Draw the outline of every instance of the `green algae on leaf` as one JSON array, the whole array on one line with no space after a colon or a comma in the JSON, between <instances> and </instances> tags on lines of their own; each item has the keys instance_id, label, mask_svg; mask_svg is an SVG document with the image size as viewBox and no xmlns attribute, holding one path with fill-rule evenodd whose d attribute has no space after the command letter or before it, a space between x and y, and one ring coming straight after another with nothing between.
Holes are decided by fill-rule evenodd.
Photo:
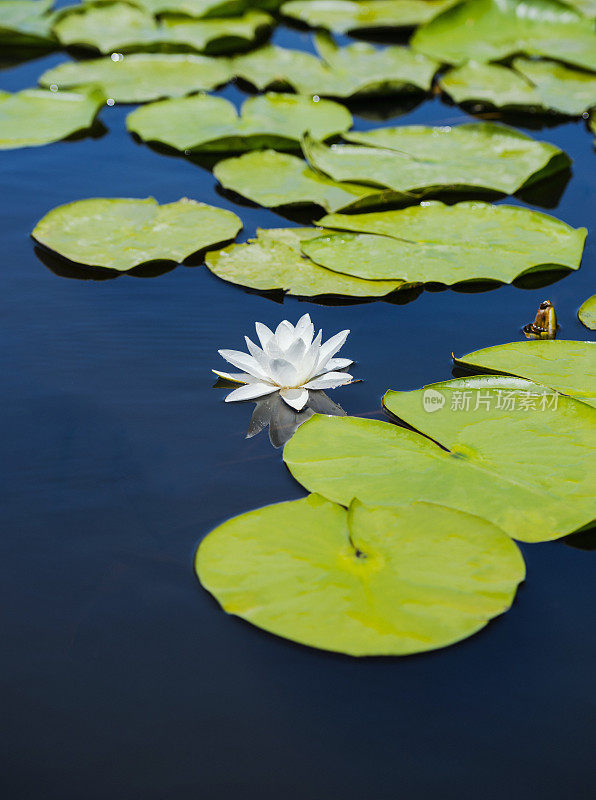
<instances>
[{"instance_id":1,"label":"green algae on leaf","mask_svg":"<svg viewBox=\"0 0 596 800\"><path fill-rule=\"evenodd\" d=\"M593 295L584 301L578 311L578 317L584 326L592 330L596 330L596 295Z\"/></svg>"},{"instance_id":2,"label":"green algae on leaf","mask_svg":"<svg viewBox=\"0 0 596 800\"><path fill-rule=\"evenodd\" d=\"M313 228L287 228L289 229L257 229L257 238L242 244L233 244L224 249L207 253L205 257L205 264L213 273L224 280L243 286L261 291L281 290L290 295L305 297L327 296L364 297L383 297L399 289L407 288L403 281L371 281L338 274L317 265L301 253L300 246L301 242L318 235L319 231Z\"/></svg>"},{"instance_id":3,"label":"green algae on leaf","mask_svg":"<svg viewBox=\"0 0 596 800\"><path fill-rule=\"evenodd\" d=\"M417 51L450 64L462 64L472 60L484 62L503 59L509 56L520 54L544 56L587 69L596 70L596 33L593 22L557 0L466 0L453 6L418 29L412 38L411 45Z\"/></svg>"},{"instance_id":4,"label":"green algae on leaf","mask_svg":"<svg viewBox=\"0 0 596 800\"><path fill-rule=\"evenodd\" d=\"M513 128L485 122L454 126L432 127L417 125L375 129L363 132L353 131L344 134L344 138L356 144L340 144L329 147L309 136L304 139L304 151L308 161L315 169L338 181L349 181L388 188L396 192L421 194L439 190L457 191L464 189L491 190L511 195L528 184L568 167L571 162L567 155L554 145L537 141Z\"/></svg>"},{"instance_id":5,"label":"green algae on leaf","mask_svg":"<svg viewBox=\"0 0 596 800\"><path fill-rule=\"evenodd\" d=\"M291 94L270 93L246 99L239 114L233 104L223 98L205 95L162 101L135 110L127 118L127 128L146 141L156 141L181 150L209 152L232 152L269 147L284 149L298 149L301 135L308 130L323 138L335 135L348 129L352 122L351 114L342 106L329 100L319 100Z\"/></svg>"},{"instance_id":6,"label":"green algae on leaf","mask_svg":"<svg viewBox=\"0 0 596 800\"><path fill-rule=\"evenodd\" d=\"M388 392L383 400L387 409L414 430L389 423L351 417L336 418L316 416L301 426L285 448L284 459L293 475L308 491L317 492L335 502L346 504L355 496L372 505L391 506L417 500L441 504L485 518L518 540L535 542L557 539L590 524L596 516L593 473L593 455L596 444L596 411L591 406L523 379L500 376L485 376L447 381L408 392Z\"/></svg>"},{"instance_id":7,"label":"green algae on leaf","mask_svg":"<svg viewBox=\"0 0 596 800\"><path fill-rule=\"evenodd\" d=\"M303 252L317 263L335 271L363 278L388 280L400 278L412 282L438 282L448 285L468 281L495 281L507 283L524 274L565 268L571 270L579 268L586 232L584 228L576 229L550 216L520 207L474 202L463 202L450 207L434 200L416 206L398 210L359 214L329 214L317 223L325 228L340 230L303 243Z\"/></svg>"},{"instance_id":8,"label":"green algae on leaf","mask_svg":"<svg viewBox=\"0 0 596 800\"><path fill-rule=\"evenodd\" d=\"M233 212L184 198L176 202L159 205L155 199L92 198L58 206L43 217L32 232L32 237L38 242L68 260L89 266L125 271L144 263L157 260L181 261L196 252L234 238L243 225Z\"/></svg>"},{"instance_id":9,"label":"green algae on leaf","mask_svg":"<svg viewBox=\"0 0 596 800\"><path fill-rule=\"evenodd\" d=\"M212 171L223 187L265 207L273 207L307 204L318 204L327 211L356 210L383 206L399 198L394 192L347 182L339 183L312 169L302 159L290 154L270 150L248 152L238 157L221 160Z\"/></svg>"},{"instance_id":10,"label":"green algae on leaf","mask_svg":"<svg viewBox=\"0 0 596 800\"><path fill-rule=\"evenodd\" d=\"M470 636L511 606L519 583L525 578L525 566L518 548L501 530L481 519L442 506L425 503L373 509L355 499L347 510L315 494L302 499L269 506L232 518L212 531L199 545L194 566L202 586L214 596L227 613L234 614L271 633L310 646L355 656L404 655L445 647Z\"/></svg>"},{"instance_id":11,"label":"green algae on leaf","mask_svg":"<svg viewBox=\"0 0 596 800\"><path fill-rule=\"evenodd\" d=\"M134 54L112 58L108 57L83 61L68 61L48 70L39 79L40 84L45 87L56 86L61 89L90 84L99 85L106 96L120 103L141 103L167 97L177 97L214 88L229 81L234 75L227 60L192 54L156 54Z\"/></svg>"},{"instance_id":12,"label":"green algae on leaf","mask_svg":"<svg viewBox=\"0 0 596 800\"><path fill-rule=\"evenodd\" d=\"M33 47L48 48L57 45L51 29L55 16L51 11L53 0L0 0L0 45L14 47Z\"/></svg>"},{"instance_id":13,"label":"green algae on leaf","mask_svg":"<svg viewBox=\"0 0 596 800\"><path fill-rule=\"evenodd\" d=\"M60 140L91 127L98 112L105 102L105 96L97 89L92 89L73 92L54 92L42 90L30 89L12 94L0 91L0 150L42 145Z\"/></svg>"},{"instance_id":14,"label":"green algae on leaf","mask_svg":"<svg viewBox=\"0 0 596 800\"><path fill-rule=\"evenodd\" d=\"M456 0L291 0L282 6L281 13L286 16L297 20L314 28L322 28L339 33L345 33L357 30L389 28L410 28L428 21L453 4Z\"/></svg>"},{"instance_id":15,"label":"green algae on leaf","mask_svg":"<svg viewBox=\"0 0 596 800\"><path fill-rule=\"evenodd\" d=\"M479 350L453 360L456 364L479 372L499 373L521 377L546 386L590 404L596 407L596 342L590 342L566 340L546 341L540 340L508 343Z\"/></svg>"}]
</instances>

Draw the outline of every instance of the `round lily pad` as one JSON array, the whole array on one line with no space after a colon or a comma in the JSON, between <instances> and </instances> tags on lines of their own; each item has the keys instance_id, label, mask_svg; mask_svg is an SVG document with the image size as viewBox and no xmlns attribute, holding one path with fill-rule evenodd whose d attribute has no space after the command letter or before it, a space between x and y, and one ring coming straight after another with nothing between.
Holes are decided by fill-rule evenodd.
<instances>
[{"instance_id":1,"label":"round lily pad","mask_svg":"<svg viewBox=\"0 0 596 800\"><path fill-rule=\"evenodd\" d=\"M57 92L31 89L12 94L0 91L0 149L10 149L22 147L43 145L63 139L73 134L91 127L98 112L105 102L105 97L99 89L92 89L73 92Z\"/></svg>"},{"instance_id":2,"label":"round lily pad","mask_svg":"<svg viewBox=\"0 0 596 800\"><path fill-rule=\"evenodd\" d=\"M136 54L128 55L116 54L112 57L82 61L65 62L45 72L38 80L43 87L56 86L61 89L88 84L99 85L107 97L121 103L140 103L167 97L179 97L203 90L212 89L231 80L233 73L227 60L188 54Z\"/></svg>"},{"instance_id":3,"label":"round lily pad","mask_svg":"<svg viewBox=\"0 0 596 800\"><path fill-rule=\"evenodd\" d=\"M593 295L586 300L581 306L578 311L578 317L583 324L588 328L592 330L596 330L596 295Z\"/></svg>"},{"instance_id":4,"label":"round lily pad","mask_svg":"<svg viewBox=\"0 0 596 800\"><path fill-rule=\"evenodd\" d=\"M269 632L305 645L355 656L404 655L445 647L473 634L511 606L519 583L525 578L525 566L518 548L500 529L476 517L437 505L418 503L391 508L371 508L354 499L348 510L315 494L303 499L270 506L235 517L212 531L197 548L196 570L203 587L213 594L226 612L236 615Z\"/></svg>"},{"instance_id":5,"label":"round lily pad","mask_svg":"<svg viewBox=\"0 0 596 800\"><path fill-rule=\"evenodd\" d=\"M56 42L51 30L55 17L51 10L54 0L0 0L0 44L12 47L28 47L49 48L55 46Z\"/></svg>"},{"instance_id":6,"label":"round lily pad","mask_svg":"<svg viewBox=\"0 0 596 800\"><path fill-rule=\"evenodd\" d=\"M53 209L37 225L32 233L34 239L68 260L85 265L125 271L144 263L157 260L182 261L192 254L209 246L233 239L243 225L234 213L185 198L169 204L159 205L155 199L94 198L73 202Z\"/></svg>"},{"instance_id":7,"label":"round lily pad","mask_svg":"<svg viewBox=\"0 0 596 800\"><path fill-rule=\"evenodd\" d=\"M347 504L354 496L371 505L389 506L420 500L450 506L490 521L518 540L533 542L554 540L590 525L596 517L596 498L594 492L594 450L596 446L596 408L524 379L500 376L482 376L442 382L411 392L388 392L383 401L389 412L415 430L384 422L350 417L336 418L317 416L303 424L285 447L284 458L294 477L310 491L319 493L333 501Z\"/></svg>"}]
</instances>

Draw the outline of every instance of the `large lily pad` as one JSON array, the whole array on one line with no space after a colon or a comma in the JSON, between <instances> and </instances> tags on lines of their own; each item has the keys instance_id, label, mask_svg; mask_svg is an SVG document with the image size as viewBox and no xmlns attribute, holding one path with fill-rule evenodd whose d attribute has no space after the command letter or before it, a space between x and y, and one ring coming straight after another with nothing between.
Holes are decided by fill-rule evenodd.
<instances>
[{"instance_id":1,"label":"large lily pad","mask_svg":"<svg viewBox=\"0 0 596 800\"><path fill-rule=\"evenodd\" d=\"M334 145L330 147L307 136L304 143L305 155L312 166L337 181L349 181L388 188L396 192L421 194L439 190L488 189L511 195L524 186L569 166L571 160L558 148L548 143L538 142L513 128L481 121L457 126L431 127L417 125L375 129L363 132L355 131L344 134L344 138L359 145Z\"/></svg>"},{"instance_id":2,"label":"large lily pad","mask_svg":"<svg viewBox=\"0 0 596 800\"><path fill-rule=\"evenodd\" d=\"M22 147L42 145L61 140L73 134L91 127L99 110L105 102L102 92L97 89L84 90L76 92L55 92L31 89L12 94L0 91L0 149L10 149Z\"/></svg>"},{"instance_id":3,"label":"large lily pad","mask_svg":"<svg viewBox=\"0 0 596 800\"><path fill-rule=\"evenodd\" d=\"M296 479L310 491L319 492L332 501L348 504L355 495L368 504L388 506L416 501L438 503L477 515L494 523L518 540L534 542L556 539L590 524L596 515L593 473L593 455L596 444L596 410L588 405L521 379L498 376L485 376L444 382L413 392L388 392L384 400L388 410L416 430L387 423L357 418L316 416L302 425L284 449L284 459Z\"/></svg>"},{"instance_id":4,"label":"large lily pad","mask_svg":"<svg viewBox=\"0 0 596 800\"><path fill-rule=\"evenodd\" d=\"M596 35L593 22L557 0L466 0L450 8L418 29L412 38L411 44L414 49L436 59L453 64L462 64L469 60L484 61L499 60L516 54L541 55L596 71Z\"/></svg>"},{"instance_id":5,"label":"large lily pad","mask_svg":"<svg viewBox=\"0 0 596 800\"><path fill-rule=\"evenodd\" d=\"M136 54L117 57L65 62L45 72L38 81L43 87L56 86L61 89L88 84L100 85L106 96L122 103L140 103L167 97L178 97L202 90L209 90L232 79L233 73L227 60L188 54Z\"/></svg>"},{"instance_id":6,"label":"large lily pad","mask_svg":"<svg viewBox=\"0 0 596 800\"><path fill-rule=\"evenodd\" d=\"M300 158L286 153L279 153L273 150L248 152L239 157L222 160L213 168L214 175L226 189L233 191L262 206L271 207L306 204L318 204L327 211L349 210L361 210L365 208L380 207L397 199L396 193L378 188L345 182L339 183L312 169Z\"/></svg>"},{"instance_id":7,"label":"large lily pad","mask_svg":"<svg viewBox=\"0 0 596 800\"><path fill-rule=\"evenodd\" d=\"M371 281L338 274L319 266L303 255L300 249L301 242L319 234L316 228L289 228L283 229L257 230L257 238L243 244L234 244L222 250L206 253L205 264L212 272L224 280L250 288L262 291L282 290L290 295L307 297L320 296L383 297L398 289L407 288L403 281Z\"/></svg>"},{"instance_id":8,"label":"large lily pad","mask_svg":"<svg viewBox=\"0 0 596 800\"><path fill-rule=\"evenodd\" d=\"M585 326L591 330L596 330L596 295L593 295L586 300L581 306L578 311L578 317Z\"/></svg>"},{"instance_id":9,"label":"large lily pad","mask_svg":"<svg viewBox=\"0 0 596 800\"><path fill-rule=\"evenodd\" d=\"M257 11L251 11L242 16L217 19L194 20L187 17L165 17L158 22L152 15L142 9L120 2L108 4L86 5L65 10L54 27L54 32L63 45L87 47L105 53L160 49L164 48L218 53L244 47L255 41L258 36L271 27L272 21L270 15Z\"/></svg>"},{"instance_id":10,"label":"large lily pad","mask_svg":"<svg viewBox=\"0 0 596 800\"><path fill-rule=\"evenodd\" d=\"M337 47L329 37L319 35L316 40L321 59L305 52L286 49L275 45L268 45L253 52L234 58L234 67L238 75L261 90L270 87L293 87L298 93L334 97L356 97L417 89L426 91L430 89L438 63L405 47L388 47L379 49L363 42L354 43L344 47Z\"/></svg>"},{"instance_id":11,"label":"large lily pad","mask_svg":"<svg viewBox=\"0 0 596 800\"><path fill-rule=\"evenodd\" d=\"M211 532L198 547L195 569L203 586L216 597L224 610L272 633L311 646L356 656L377 655L404 655L447 646L475 633L494 617L508 609L526 572L522 557L514 543L498 528L474 517L440 506L422 503L392 508L370 508L355 499L348 511L315 494L303 499L269 506L233 518Z\"/></svg>"},{"instance_id":12,"label":"large lily pad","mask_svg":"<svg viewBox=\"0 0 596 800\"><path fill-rule=\"evenodd\" d=\"M332 214L326 216L318 223L322 226L355 233L333 233L303 243L303 252L319 264L335 271L363 278L387 280L401 278L409 281L438 282L448 285L471 280L497 281L507 283L526 273L566 268L571 270L579 268L586 232L585 228L573 229L565 223L547 215L519 207L473 202L465 202L450 206L435 201L399 210L352 215Z\"/></svg>"},{"instance_id":13,"label":"large lily pad","mask_svg":"<svg viewBox=\"0 0 596 800\"><path fill-rule=\"evenodd\" d=\"M93 198L62 205L52 210L38 223L32 233L34 239L68 260L90 266L126 271L138 265L157 260L182 261L190 255L207 247L232 239L242 227L241 220L232 212L184 198L176 202L159 205L155 199Z\"/></svg>"},{"instance_id":14,"label":"large lily pad","mask_svg":"<svg viewBox=\"0 0 596 800\"><path fill-rule=\"evenodd\" d=\"M475 371L507 374L522 377L544 385L583 401L596 407L596 342L590 342L563 340L539 340L508 343L479 350L458 358L454 358L455 363Z\"/></svg>"},{"instance_id":15,"label":"large lily pad","mask_svg":"<svg viewBox=\"0 0 596 800\"><path fill-rule=\"evenodd\" d=\"M426 22L453 4L457 0L291 0L282 6L281 13L315 28L323 28L339 33L345 33L356 30L392 28L408 28Z\"/></svg>"},{"instance_id":16,"label":"large lily pad","mask_svg":"<svg viewBox=\"0 0 596 800\"><path fill-rule=\"evenodd\" d=\"M345 107L331 101L286 94L270 93L245 100L239 115L232 103L220 97L201 95L181 99L167 100L137 109L127 117L127 128L147 141L157 141L180 150L211 152L222 152L277 147L281 149L297 149L302 132L307 130L316 131L323 138L345 131L351 125L352 117Z\"/></svg>"},{"instance_id":17,"label":"large lily pad","mask_svg":"<svg viewBox=\"0 0 596 800\"><path fill-rule=\"evenodd\" d=\"M440 87L457 102L479 102L502 108L520 108L528 111L550 110L569 115L579 115L596 104L596 77L591 73L567 67L552 61L540 61L518 58L513 61L514 70L500 65L471 62L447 72L439 81Z\"/></svg>"},{"instance_id":18,"label":"large lily pad","mask_svg":"<svg viewBox=\"0 0 596 800\"><path fill-rule=\"evenodd\" d=\"M0 0L0 44L15 47L41 47L45 48L54 46L56 42L51 30L54 19L54 14L50 13L54 0Z\"/></svg>"}]
</instances>

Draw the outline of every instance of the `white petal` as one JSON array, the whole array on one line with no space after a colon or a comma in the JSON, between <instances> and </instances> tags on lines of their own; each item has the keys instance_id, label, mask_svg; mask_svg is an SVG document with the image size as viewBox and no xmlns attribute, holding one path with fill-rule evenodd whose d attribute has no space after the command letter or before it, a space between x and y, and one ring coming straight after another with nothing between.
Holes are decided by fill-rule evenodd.
<instances>
[{"instance_id":1,"label":"white petal","mask_svg":"<svg viewBox=\"0 0 596 800\"><path fill-rule=\"evenodd\" d=\"M283 320L277 327L275 333L275 337L278 345L285 351L295 339L294 328L289 321Z\"/></svg>"},{"instance_id":2,"label":"white petal","mask_svg":"<svg viewBox=\"0 0 596 800\"><path fill-rule=\"evenodd\" d=\"M295 334L302 339L307 347L311 344L314 333L314 326L311 321L309 314L304 314L297 323L295 327Z\"/></svg>"},{"instance_id":3,"label":"white petal","mask_svg":"<svg viewBox=\"0 0 596 800\"><path fill-rule=\"evenodd\" d=\"M270 366L271 379L275 381L279 386L286 387L293 387L297 386L298 374L296 368L290 363L284 359L271 359Z\"/></svg>"},{"instance_id":4,"label":"white petal","mask_svg":"<svg viewBox=\"0 0 596 800\"><path fill-rule=\"evenodd\" d=\"M229 373L216 370L211 370L214 374L221 378L235 383L244 384L255 382L256 379L248 373Z\"/></svg>"},{"instance_id":5,"label":"white petal","mask_svg":"<svg viewBox=\"0 0 596 800\"><path fill-rule=\"evenodd\" d=\"M300 385L304 383L311 378L315 377L321 370L317 369L319 361L320 345L322 334L320 330L318 335L305 354L299 368L299 381Z\"/></svg>"},{"instance_id":6,"label":"white petal","mask_svg":"<svg viewBox=\"0 0 596 800\"><path fill-rule=\"evenodd\" d=\"M268 376L269 372L269 357L264 352L264 351L251 341L246 335L245 337L246 344L251 356L253 357L264 374Z\"/></svg>"},{"instance_id":7,"label":"white petal","mask_svg":"<svg viewBox=\"0 0 596 800\"><path fill-rule=\"evenodd\" d=\"M261 382L257 382L242 386L234 390L225 397L225 402L231 402L254 399L274 392L278 390L278 387L273 385Z\"/></svg>"},{"instance_id":8,"label":"white petal","mask_svg":"<svg viewBox=\"0 0 596 800\"><path fill-rule=\"evenodd\" d=\"M318 365L321 369L327 361L338 352L345 342L350 332L349 330L343 330L328 340L321 346Z\"/></svg>"},{"instance_id":9,"label":"white petal","mask_svg":"<svg viewBox=\"0 0 596 800\"><path fill-rule=\"evenodd\" d=\"M325 371L335 371L344 369L348 367L354 363L353 360L346 358L332 358L327 361L325 367Z\"/></svg>"},{"instance_id":10,"label":"white petal","mask_svg":"<svg viewBox=\"0 0 596 800\"><path fill-rule=\"evenodd\" d=\"M301 411L307 403L309 396L307 389L297 388L293 388L289 389L285 388L280 390L280 395L286 403L296 411Z\"/></svg>"},{"instance_id":11,"label":"white petal","mask_svg":"<svg viewBox=\"0 0 596 800\"><path fill-rule=\"evenodd\" d=\"M293 364L300 371L302 361L305 355L307 347L301 338L297 338L291 345L285 353L285 359Z\"/></svg>"},{"instance_id":12,"label":"white petal","mask_svg":"<svg viewBox=\"0 0 596 800\"><path fill-rule=\"evenodd\" d=\"M265 348L267 342L274 337L274 334L265 324L258 322L255 323L256 332L262 347Z\"/></svg>"},{"instance_id":13,"label":"white petal","mask_svg":"<svg viewBox=\"0 0 596 800\"><path fill-rule=\"evenodd\" d=\"M234 366L262 380L266 380L267 376L259 366L256 360L250 355L240 351L230 350L219 350L218 352L223 358Z\"/></svg>"},{"instance_id":14,"label":"white petal","mask_svg":"<svg viewBox=\"0 0 596 800\"><path fill-rule=\"evenodd\" d=\"M312 389L331 389L350 383L353 379L351 375L341 372L329 372L304 384L305 388Z\"/></svg>"}]
</instances>

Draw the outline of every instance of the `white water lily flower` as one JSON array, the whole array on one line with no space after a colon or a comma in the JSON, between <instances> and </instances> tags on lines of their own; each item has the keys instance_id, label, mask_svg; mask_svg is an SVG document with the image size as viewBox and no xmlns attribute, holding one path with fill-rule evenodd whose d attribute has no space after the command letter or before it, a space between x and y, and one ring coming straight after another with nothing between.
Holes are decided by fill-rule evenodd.
<instances>
[{"instance_id":1,"label":"white water lily flower","mask_svg":"<svg viewBox=\"0 0 596 800\"><path fill-rule=\"evenodd\" d=\"M332 389L352 382L352 376L340 371L352 364L353 360L334 357L346 340L350 330L343 330L322 344L322 330L314 338L314 328L309 315L305 313L294 326L286 319L278 325L274 333L264 324L256 322L256 330L260 343L260 348L245 336L249 353L232 350L218 350L219 354L227 361L244 372L238 373L228 373L212 370L220 377L243 385L226 396L226 402L255 399L278 391L285 402L296 411L302 411L309 399L309 389L316 390Z\"/></svg>"}]
</instances>

